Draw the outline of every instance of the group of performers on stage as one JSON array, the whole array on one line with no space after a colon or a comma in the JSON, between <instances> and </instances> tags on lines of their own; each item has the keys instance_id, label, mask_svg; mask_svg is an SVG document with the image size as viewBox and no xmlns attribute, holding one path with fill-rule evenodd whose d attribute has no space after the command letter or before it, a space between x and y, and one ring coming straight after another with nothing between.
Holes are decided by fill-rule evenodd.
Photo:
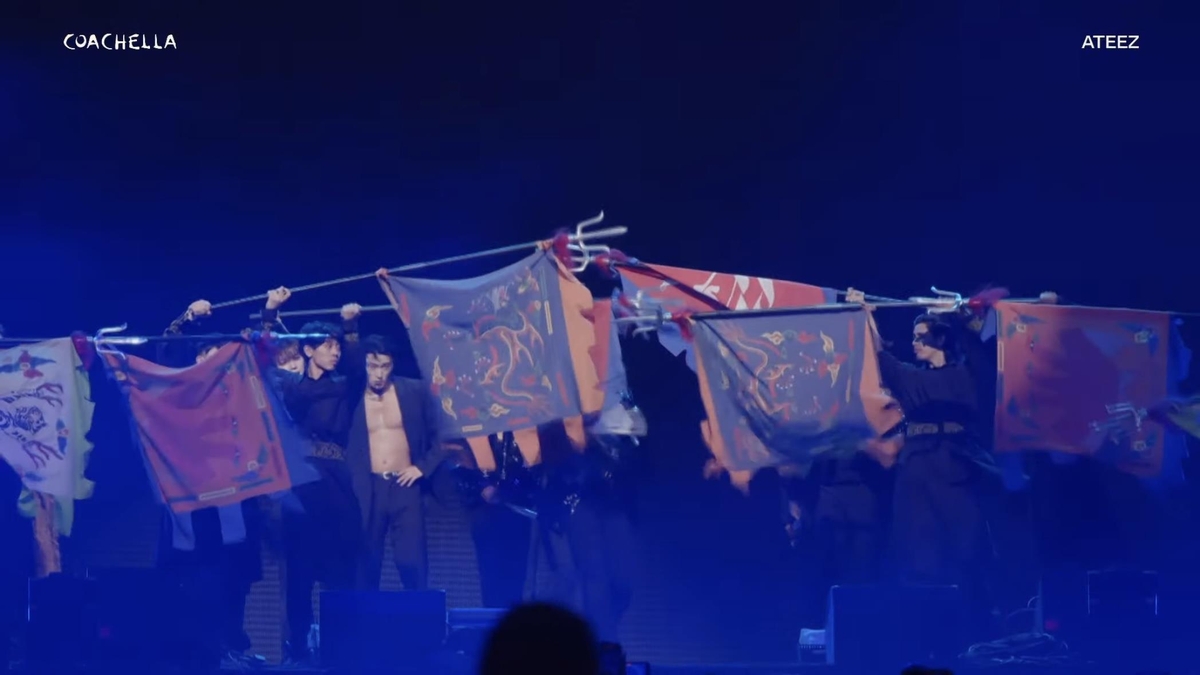
<instances>
[{"instance_id":1,"label":"group of performers on stage","mask_svg":"<svg viewBox=\"0 0 1200 675\"><path fill-rule=\"evenodd\" d=\"M566 544L582 606L603 639L616 640L617 626L631 599L633 539L617 480L624 441L592 438L587 453L565 452L535 472L526 467L510 433L490 437L497 468L485 474L457 460L465 449L454 439L440 439L425 383L395 375L395 351L386 337L358 335L359 305L342 307L342 326L309 322L299 332L326 336L275 345L273 377L291 416L316 445L311 459L322 479L297 487L281 507L286 569L287 659L310 660L308 633L313 622L312 591L317 581L332 589L379 589L385 540L390 533L396 567L405 589L425 589L428 582L422 493L437 470L454 472L468 511L479 560L483 601L490 606L505 606L521 600L531 525L519 512L536 514L536 529L548 546L556 535ZM878 580L880 478L893 464L891 547L902 581L960 585L980 617L990 609L983 572L988 546L981 497L996 472L985 447L986 390L994 385L994 369L969 314L922 314L913 325L912 346L918 366L902 362L885 350L878 352L882 382L903 409L905 421L894 433L855 454L819 461L806 476L788 482L794 532L812 523L816 548L826 556L819 592L833 583ZM223 573L230 578L222 643L233 659L249 647L241 622L256 542L251 538L224 547ZM212 313L208 302L196 301L168 331L198 334L191 354L198 363L220 346L203 340L199 325ZM270 291L262 317L264 331L277 330L279 309L291 294L285 287ZM567 438L553 438L556 428L541 433L544 448L566 447ZM238 505L246 522L260 521L255 500ZM214 533L221 509L208 509L195 515L196 522L209 519ZM866 303L861 294L851 292L848 300Z\"/></svg>"},{"instance_id":2,"label":"group of performers on stage","mask_svg":"<svg viewBox=\"0 0 1200 675\"><path fill-rule=\"evenodd\" d=\"M271 340L269 379L294 422L314 444L310 461L320 479L296 486L279 501L278 529L283 542L287 661L300 663L312 660L313 588L378 590L388 536L404 589L427 589L425 495L435 488L435 476L452 476L467 513L479 563L483 604L502 608L528 597L525 580L531 537L547 550L547 558L570 567L571 592L603 641L616 641L618 626L632 599L634 543L620 477L632 442L625 436L590 436L585 451L575 452L561 424L538 429L542 460L536 469L527 465L512 432L489 436L495 469L478 471L465 441L439 434L436 409L426 382L397 375L396 351L387 337L359 335L360 305L348 304L341 309L341 325L310 323L301 328L298 341ZM986 501L1001 482L989 445L996 384L995 352L981 338L981 314L956 305L953 310L922 314L912 323L911 342L915 365L896 359L876 332L880 380L904 417L891 431L846 451L818 457L809 467L779 466L787 492L788 532L805 540L822 558L815 588L822 595L832 583L876 582L881 576L878 563L886 547L901 582L956 585L962 590L981 637L990 632L995 603L985 577L990 555ZM269 502L256 499L164 519L163 562L181 568L202 568L219 577L218 641L229 660L247 662L249 643L243 628L246 595L261 573L260 551ZM206 360L222 345L205 336L203 325L212 314L212 304L199 299L167 331L192 339L163 341L158 361L177 368ZM269 291L258 331L280 335L279 311L292 294L285 287ZM845 300L872 309L865 296L851 289ZM1043 294L1041 302L1058 302L1054 294Z\"/></svg>"},{"instance_id":3,"label":"group of performers on stage","mask_svg":"<svg viewBox=\"0 0 1200 675\"><path fill-rule=\"evenodd\" d=\"M280 503L286 613L285 664L312 662L313 588L318 583L328 590L379 590L388 535L403 589L420 591L429 587L424 502L437 472L448 472L453 480L438 482L454 486L467 510L478 559L483 604L500 609L525 598L531 538L547 550L550 561L568 580L562 601L579 605L604 640L616 641L617 626L631 599L632 535L618 487L623 439L593 437L584 453L560 451L569 442L559 426L539 429L543 461L536 472L525 465L511 433L489 437L497 467L484 473L468 460L465 442L439 437L428 387L423 382L396 374L396 351L388 337L359 335L360 306L350 303L341 309L341 325L315 322L302 326L303 342L272 343L270 378L294 421L315 445L310 461L321 479L295 487ZM220 577L219 639L224 657L231 662L255 663L243 625L246 595L261 573L260 536L265 523L264 500L255 498L230 507L211 507L191 514L194 546L178 547L179 517L166 518L165 563L207 567ZM204 361L222 345L204 337L203 323L212 313L210 302L198 300L167 331L195 339L163 343L159 361L179 367ZM278 309L291 296L288 288L271 290L261 318L263 333L278 332ZM221 538L231 517L244 524L244 536L228 544Z\"/></svg>"}]
</instances>

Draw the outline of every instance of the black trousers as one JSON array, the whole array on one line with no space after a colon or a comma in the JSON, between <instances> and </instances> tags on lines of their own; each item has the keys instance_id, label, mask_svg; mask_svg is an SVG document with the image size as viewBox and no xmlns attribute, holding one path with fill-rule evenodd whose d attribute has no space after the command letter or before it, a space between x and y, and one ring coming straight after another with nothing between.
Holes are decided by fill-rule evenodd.
<instances>
[{"instance_id":1,"label":"black trousers","mask_svg":"<svg viewBox=\"0 0 1200 675\"><path fill-rule=\"evenodd\" d=\"M251 647L251 642L245 630L245 607L251 584L246 579L231 575L226 575L221 579L218 622L222 647L227 651L243 652Z\"/></svg>"},{"instance_id":2,"label":"black trousers","mask_svg":"<svg viewBox=\"0 0 1200 675\"><path fill-rule=\"evenodd\" d=\"M17 635L25 619L28 579L33 573L33 541L31 523L15 513L15 509L8 508L6 513L0 516L0 541L4 541L5 551L0 556L0 663L7 667L13 635ZM6 490L2 497L10 497Z\"/></svg>"},{"instance_id":3,"label":"black trousers","mask_svg":"<svg viewBox=\"0 0 1200 675\"><path fill-rule=\"evenodd\" d=\"M880 566L886 541L880 510L878 489L869 484L848 482L822 485L817 488L817 496L813 509L810 539L803 542L808 581L805 585L805 626L822 626L826 618L829 588L841 584L869 584L880 580Z\"/></svg>"},{"instance_id":4,"label":"black trousers","mask_svg":"<svg viewBox=\"0 0 1200 675\"><path fill-rule=\"evenodd\" d=\"M898 467L894 486L892 535L893 551L900 581L911 584L958 585L971 616L983 628L991 611L991 600L987 582L991 554L988 525L983 506L990 485L981 469L961 452L957 452L950 443L941 443L928 448L920 447L904 457Z\"/></svg>"},{"instance_id":5,"label":"black trousers","mask_svg":"<svg viewBox=\"0 0 1200 675\"><path fill-rule=\"evenodd\" d=\"M566 522L565 530L581 598L583 614L591 621L600 641L618 642L618 625L631 604L636 567L636 544L631 523L626 513L617 506L583 500Z\"/></svg>"},{"instance_id":6,"label":"black trousers","mask_svg":"<svg viewBox=\"0 0 1200 675\"><path fill-rule=\"evenodd\" d=\"M483 606L491 608L506 608L520 603L523 599L528 569L528 562L533 523L531 519L521 515L504 506L483 503L469 507L468 515L473 542L475 546Z\"/></svg>"},{"instance_id":7,"label":"black trousers","mask_svg":"<svg viewBox=\"0 0 1200 675\"><path fill-rule=\"evenodd\" d=\"M195 538L194 550L184 551L174 549L172 539L172 520L169 514L165 516L160 546L160 566L176 574L183 586L199 589L192 595L202 607L195 610L208 615L204 625L213 627L221 650L242 652L252 646L244 627L246 599L253 583L261 578L261 543L257 529L256 504L242 504L246 528L246 540L224 545L217 508L209 508L196 511L191 514Z\"/></svg>"},{"instance_id":8,"label":"black trousers","mask_svg":"<svg viewBox=\"0 0 1200 675\"><path fill-rule=\"evenodd\" d=\"M358 563L362 548L362 522L357 500L354 495L349 471L344 461L311 458L321 476L320 480L293 488L296 499L283 509L283 527L286 567L285 592L289 642L294 654L303 651L313 619L312 592L318 580L331 590L348 590L356 587Z\"/></svg>"},{"instance_id":9,"label":"black trousers","mask_svg":"<svg viewBox=\"0 0 1200 675\"><path fill-rule=\"evenodd\" d=\"M405 590L425 590L428 586L428 574L426 537L422 489L419 483L408 488L400 485L393 479L388 479L378 475L371 475L369 502L363 504L367 517L364 552L360 564L359 587L366 590L379 590L387 536L391 534L394 561Z\"/></svg>"}]
</instances>

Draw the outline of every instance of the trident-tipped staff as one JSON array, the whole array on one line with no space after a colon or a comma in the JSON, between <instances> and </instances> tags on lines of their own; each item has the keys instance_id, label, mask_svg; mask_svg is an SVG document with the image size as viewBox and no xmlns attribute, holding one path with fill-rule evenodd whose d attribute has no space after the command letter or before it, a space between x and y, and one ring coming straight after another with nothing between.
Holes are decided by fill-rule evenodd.
<instances>
[{"instance_id":1,"label":"trident-tipped staff","mask_svg":"<svg viewBox=\"0 0 1200 675\"><path fill-rule=\"evenodd\" d=\"M597 257L611 253L611 249L607 245L589 244L587 242L621 236L629 231L624 225L592 230L587 229L602 222L605 216L602 210L597 216L577 223L573 234L568 236L567 250L571 253L572 271L579 274L595 261ZM386 270L390 274L405 273L453 263L516 252L536 247L544 243L545 239L536 241L443 258L431 261L409 264ZM292 293L376 277L376 272L293 288ZM279 317L292 317L337 314L341 308L331 309L297 310L279 313ZM212 308L217 308L265 299L266 295L262 294L237 300L213 304ZM378 305L361 308L365 312L391 310L390 305ZM254 313L249 317L253 320L261 319L261 313Z\"/></svg>"},{"instance_id":2,"label":"trident-tipped staff","mask_svg":"<svg viewBox=\"0 0 1200 675\"><path fill-rule=\"evenodd\" d=\"M655 331L666 322L680 319L681 315L673 315L657 303L650 304L640 290L630 303L635 314L614 319L614 323L622 325L634 325L633 335L641 335ZM923 308L932 313L947 313L959 311L966 302L960 294L940 290L933 286L931 290L935 297L911 297L907 300L894 300L873 296L863 296L883 301L872 305L873 308ZM721 317L791 313L800 312L824 312L860 308L861 304L853 302L842 302L798 307L734 310L722 310L692 313L691 315L716 318Z\"/></svg>"},{"instance_id":3,"label":"trident-tipped staff","mask_svg":"<svg viewBox=\"0 0 1200 675\"><path fill-rule=\"evenodd\" d=\"M93 337L88 339L99 353L121 354L114 346L140 346L150 343L187 341L249 341L253 336L248 332L232 334L187 335L175 334L147 336L137 336L117 335L128 328L126 323L119 326L100 328ZM272 339L293 340L318 339L328 337L325 333L271 333Z\"/></svg>"}]
</instances>

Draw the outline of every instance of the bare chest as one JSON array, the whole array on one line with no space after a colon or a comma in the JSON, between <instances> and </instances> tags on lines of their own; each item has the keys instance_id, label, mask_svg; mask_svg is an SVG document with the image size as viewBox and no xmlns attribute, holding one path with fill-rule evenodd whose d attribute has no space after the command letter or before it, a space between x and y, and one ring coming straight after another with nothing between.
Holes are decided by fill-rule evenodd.
<instances>
[{"instance_id":1,"label":"bare chest","mask_svg":"<svg viewBox=\"0 0 1200 675\"><path fill-rule=\"evenodd\" d=\"M393 388L381 397L368 396L364 402L364 409L368 430L371 434L390 431L403 431L403 415Z\"/></svg>"}]
</instances>

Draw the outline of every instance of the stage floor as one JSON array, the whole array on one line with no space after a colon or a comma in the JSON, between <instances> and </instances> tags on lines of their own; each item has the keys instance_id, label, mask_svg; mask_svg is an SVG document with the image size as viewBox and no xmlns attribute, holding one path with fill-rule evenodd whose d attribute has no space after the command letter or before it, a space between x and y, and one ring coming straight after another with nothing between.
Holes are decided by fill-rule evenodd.
<instances>
[{"instance_id":1,"label":"stage floor","mask_svg":"<svg viewBox=\"0 0 1200 675\"><path fill-rule=\"evenodd\" d=\"M653 675L827 675L888 675L878 669L852 669L823 664L773 663L725 663L719 664L669 665L650 664L649 670L629 671L630 675L648 672ZM1011 675L1061 673L1084 675L1129 675L1139 672L1169 672L1173 675L1186 675L1200 672L1195 662L1181 669L1160 670L1163 664L1140 666L1106 664L1040 665L1018 664L998 664L984 667L957 665L949 666L956 675L971 675L1001 672ZM209 671L223 675L231 673L261 673L265 675L386 675L467 675L475 672L474 664L464 657L416 668L395 667L385 670L347 669L306 669L271 666ZM61 668L38 669L15 663L11 673L38 675L198 675L204 671L164 666L160 668L107 666L65 670ZM892 672L899 673L898 667Z\"/></svg>"}]
</instances>

